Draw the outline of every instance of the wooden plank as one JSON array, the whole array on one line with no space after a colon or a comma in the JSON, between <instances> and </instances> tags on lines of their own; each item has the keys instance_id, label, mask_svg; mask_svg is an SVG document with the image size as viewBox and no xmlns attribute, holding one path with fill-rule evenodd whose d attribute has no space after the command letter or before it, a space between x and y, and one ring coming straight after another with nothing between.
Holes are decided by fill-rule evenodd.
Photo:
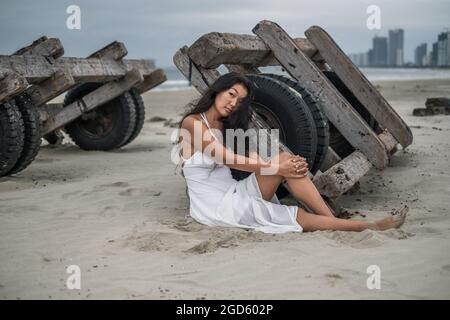
<instances>
[{"instance_id":1,"label":"wooden plank","mask_svg":"<svg viewBox=\"0 0 450 320\"><path fill-rule=\"evenodd\" d=\"M198 66L191 62L188 53L188 47L184 46L176 52L173 58L174 63L180 71L188 80L190 79L191 83L199 92L203 94L214 81L220 77L220 73L215 69L206 69L202 67Z\"/></svg>"},{"instance_id":2,"label":"wooden plank","mask_svg":"<svg viewBox=\"0 0 450 320\"><path fill-rule=\"evenodd\" d=\"M125 46L122 42L115 41L111 43L100 49L88 56L88 58L98 58L98 59L102 58L115 60L119 60L126 56L128 52Z\"/></svg>"},{"instance_id":3,"label":"wooden plank","mask_svg":"<svg viewBox=\"0 0 450 320\"><path fill-rule=\"evenodd\" d=\"M374 86L367 79L340 48L326 31L317 26L311 26L305 33L308 39L318 50L327 63L361 103L371 114L382 127L389 129L390 132L401 145L405 147L411 144L413 139L411 130L408 126Z\"/></svg>"},{"instance_id":4,"label":"wooden plank","mask_svg":"<svg viewBox=\"0 0 450 320\"><path fill-rule=\"evenodd\" d=\"M41 56L48 58L56 59L64 54L64 49L62 44L59 39L55 38L51 38L49 39L45 36L44 36L34 41L31 45L30 45L20 49L16 51L13 55L26 56L30 56L34 55Z\"/></svg>"},{"instance_id":5,"label":"wooden plank","mask_svg":"<svg viewBox=\"0 0 450 320\"><path fill-rule=\"evenodd\" d=\"M168 79L166 75L162 69L156 69L154 72L147 76L145 76L143 81L139 83L135 86L138 91L142 94L164 82Z\"/></svg>"},{"instance_id":6,"label":"wooden plank","mask_svg":"<svg viewBox=\"0 0 450 320\"><path fill-rule=\"evenodd\" d=\"M72 87L75 86L76 82L69 72L62 70L58 70L53 76L45 80L26 89L26 91L29 95L35 105L39 106L51 100Z\"/></svg>"},{"instance_id":7,"label":"wooden plank","mask_svg":"<svg viewBox=\"0 0 450 320\"><path fill-rule=\"evenodd\" d=\"M51 77L56 71L63 69L69 71L76 82L104 82L123 77L126 73L132 69L138 69L144 77L155 71L154 64L151 60L125 60L117 61L110 59L102 59L94 58L90 59L71 57L62 57L58 59L53 63L49 63L44 56L8 56L0 55L0 70L15 70L16 73L26 78L29 83L37 83Z\"/></svg>"},{"instance_id":8,"label":"wooden plank","mask_svg":"<svg viewBox=\"0 0 450 320\"><path fill-rule=\"evenodd\" d=\"M43 126L42 135L45 135L53 131L74 120L83 113L88 112L101 105L113 99L123 93L127 91L137 83L143 80L141 73L138 70L134 69L126 73L124 77L118 80L109 82L88 94L82 98L66 106L53 117L47 119Z\"/></svg>"},{"instance_id":9,"label":"wooden plank","mask_svg":"<svg viewBox=\"0 0 450 320\"><path fill-rule=\"evenodd\" d=\"M388 164L388 155L383 144L378 138L372 130L339 92L334 87L317 67L296 45L290 37L281 27L274 23L269 21L262 21L254 27L253 32L259 36L273 52L275 56L286 70L308 90L312 93L317 100L326 116L341 133L355 148L360 150L378 169L383 169Z\"/></svg>"},{"instance_id":10,"label":"wooden plank","mask_svg":"<svg viewBox=\"0 0 450 320\"><path fill-rule=\"evenodd\" d=\"M324 159L321 165L320 170L320 171L324 172L326 171L333 166L338 163L341 159L337 153L330 147L328 147L328 149Z\"/></svg>"},{"instance_id":11,"label":"wooden plank","mask_svg":"<svg viewBox=\"0 0 450 320\"><path fill-rule=\"evenodd\" d=\"M230 71L228 72L235 72L243 74L256 74L260 73L260 72L257 67L256 67L245 65L239 64L241 65L235 64L236 65L229 64L225 64L226 68Z\"/></svg>"},{"instance_id":12,"label":"wooden plank","mask_svg":"<svg viewBox=\"0 0 450 320\"><path fill-rule=\"evenodd\" d=\"M364 154L359 151L354 151L354 152L332 167L322 174L314 176L313 182L321 195L331 198L336 198L348 190L369 171L372 165Z\"/></svg>"},{"instance_id":13,"label":"wooden plank","mask_svg":"<svg viewBox=\"0 0 450 320\"><path fill-rule=\"evenodd\" d=\"M45 122L49 119L52 118L64 108L64 104L62 103L49 103L42 105L38 110L40 115L40 119L41 123Z\"/></svg>"},{"instance_id":14,"label":"wooden plank","mask_svg":"<svg viewBox=\"0 0 450 320\"><path fill-rule=\"evenodd\" d=\"M263 66L278 65L277 61L268 47L257 37L252 35L212 32L202 36L189 47L188 54L197 65L206 68L216 68L222 64L246 64L249 66ZM294 40L298 47L309 57L315 56L315 59L320 60L320 56L316 55L317 51L306 38L298 38Z\"/></svg>"},{"instance_id":15,"label":"wooden plank","mask_svg":"<svg viewBox=\"0 0 450 320\"><path fill-rule=\"evenodd\" d=\"M13 72L8 72L0 81L0 102L8 99L14 95L19 93L27 88L28 84L27 80L23 77L18 74Z\"/></svg>"},{"instance_id":16,"label":"wooden plank","mask_svg":"<svg viewBox=\"0 0 450 320\"><path fill-rule=\"evenodd\" d=\"M387 129L385 129L382 133L378 135L379 139L383 142L389 154L391 154L391 151L396 149L397 144L399 143Z\"/></svg>"}]
</instances>

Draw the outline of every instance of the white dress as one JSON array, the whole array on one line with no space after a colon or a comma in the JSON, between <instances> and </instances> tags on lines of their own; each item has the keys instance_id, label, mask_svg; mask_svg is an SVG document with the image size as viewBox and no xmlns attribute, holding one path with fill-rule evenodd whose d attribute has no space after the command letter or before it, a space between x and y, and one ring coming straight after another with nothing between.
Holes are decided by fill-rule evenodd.
<instances>
[{"instance_id":1,"label":"white dress","mask_svg":"<svg viewBox=\"0 0 450 320\"><path fill-rule=\"evenodd\" d=\"M197 150L189 159L182 158L182 170L187 184L190 203L190 216L200 223L210 226L237 227L257 230L268 233L302 232L303 228L298 223L296 219L298 206L281 205L275 194L270 202L263 199L254 173L242 180L238 181L233 178L229 167L223 164L217 163L209 156ZM206 125L211 129L205 115L201 115ZM212 131L210 130L211 135L216 139Z\"/></svg>"}]
</instances>

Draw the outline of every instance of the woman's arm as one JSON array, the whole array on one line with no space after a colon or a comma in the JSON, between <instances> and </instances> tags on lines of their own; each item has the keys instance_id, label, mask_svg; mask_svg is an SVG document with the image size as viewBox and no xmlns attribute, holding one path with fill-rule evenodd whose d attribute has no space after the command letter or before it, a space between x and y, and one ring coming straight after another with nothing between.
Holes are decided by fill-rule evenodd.
<instances>
[{"instance_id":1,"label":"woman's arm","mask_svg":"<svg viewBox=\"0 0 450 320\"><path fill-rule=\"evenodd\" d=\"M224 145L212 137L206 125L201 121L190 115L183 120L181 128L186 130L182 131L180 135L187 145L194 149L205 153L219 163L222 163L231 168L243 171L261 173L261 170L265 169L267 170L275 164L265 161L253 153L251 157L246 157L242 155L236 154L231 150L226 148ZM216 130L218 134L214 133L215 135L222 134L217 130Z\"/></svg>"},{"instance_id":2,"label":"woman's arm","mask_svg":"<svg viewBox=\"0 0 450 320\"><path fill-rule=\"evenodd\" d=\"M252 153L252 157L246 157L235 153L227 148L213 137L205 124L193 116L189 116L183 120L180 134L183 140L186 139L186 146L202 152L213 158L216 162L224 164L231 168L249 172L255 172L264 175L281 175L286 178L290 177L295 178L300 178L304 177L308 170L307 164L304 158L286 152L282 152L273 157L268 161L263 160L258 154ZM217 130L216 136L221 135L221 131Z\"/></svg>"}]
</instances>

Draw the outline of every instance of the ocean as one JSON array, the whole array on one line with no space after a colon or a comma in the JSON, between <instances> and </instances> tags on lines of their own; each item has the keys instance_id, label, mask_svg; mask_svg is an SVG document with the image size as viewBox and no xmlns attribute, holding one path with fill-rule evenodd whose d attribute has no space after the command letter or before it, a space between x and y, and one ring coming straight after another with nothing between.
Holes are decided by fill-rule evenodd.
<instances>
[{"instance_id":1,"label":"ocean","mask_svg":"<svg viewBox=\"0 0 450 320\"><path fill-rule=\"evenodd\" d=\"M435 69L413 68L359 68L370 81L405 80L415 80L438 79L450 79L450 69ZM186 78L180 73L176 67L169 67L164 69L168 79L167 81L152 90L157 91L176 91L189 89L189 84ZM280 67L265 67L260 70L267 73L286 74L286 73L282 71Z\"/></svg>"}]
</instances>

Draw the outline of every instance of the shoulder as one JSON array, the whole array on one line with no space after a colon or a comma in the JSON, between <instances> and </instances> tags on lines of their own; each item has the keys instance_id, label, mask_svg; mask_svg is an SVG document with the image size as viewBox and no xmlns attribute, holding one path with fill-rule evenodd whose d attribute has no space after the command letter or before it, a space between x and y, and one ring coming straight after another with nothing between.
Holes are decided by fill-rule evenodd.
<instances>
[{"instance_id":1,"label":"shoulder","mask_svg":"<svg viewBox=\"0 0 450 320\"><path fill-rule=\"evenodd\" d=\"M181 123L181 128L188 129L188 130L193 128L196 121L201 121L201 119L200 115L196 114L192 115L190 115L184 118Z\"/></svg>"}]
</instances>

